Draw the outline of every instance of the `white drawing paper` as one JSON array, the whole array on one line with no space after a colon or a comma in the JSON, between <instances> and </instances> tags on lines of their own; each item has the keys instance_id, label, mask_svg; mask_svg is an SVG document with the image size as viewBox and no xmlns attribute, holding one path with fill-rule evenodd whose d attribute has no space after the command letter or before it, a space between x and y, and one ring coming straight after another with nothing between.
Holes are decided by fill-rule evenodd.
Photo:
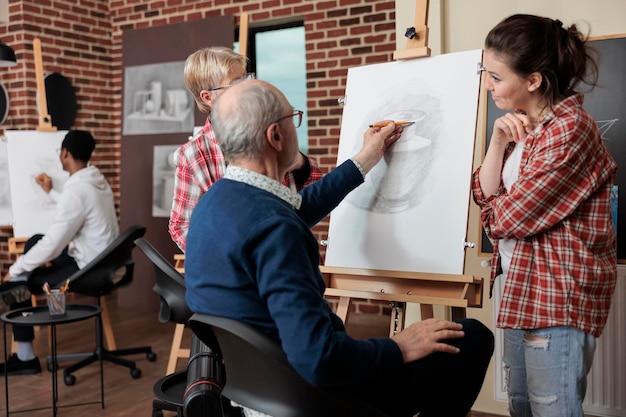
<instances>
[{"instance_id":1,"label":"white drawing paper","mask_svg":"<svg viewBox=\"0 0 626 417\"><path fill-rule=\"evenodd\" d=\"M9 174L13 215L13 221L14 237L28 237L38 233L44 234L49 225L53 222L56 206L52 200L34 180L37 175L44 173L51 177L53 188L61 192L63 185L70 175L63 170L58 153L67 131L46 132L40 131L24 131L10 130L5 132L7 139L7 149L9 165Z\"/></svg>"},{"instance_id":2,"label":"white drawing paper","mask_svg":"<svg viewBox=\"0 0 626 417\"><path fill-rule=\"evenodd\" d=\"M416 123L405 128L400 139L386 151L382 161L367 175L365 183L350 193L331 214L325 264L331 266L436 273L463 273L465 242L469 208L471 177L480 82L477 66L482 61L482 49L466 52L358 67L349 69L338 154L338 164L355 155L362 146L363 134L370 124L381 120L412 121Z\"/></svg>"},{"instance_id":3,"label":"white drawing paper","mask_svg":"<svg viewBox=\"0 0 626 417\"><path fill-rule=\"evenodd\" d=\"M6 136L0 139L0 225L4 226L8 226L12 224L13 218L11 206L11 202L8 165L7 144Z\"/></svg>"}]
</instances>

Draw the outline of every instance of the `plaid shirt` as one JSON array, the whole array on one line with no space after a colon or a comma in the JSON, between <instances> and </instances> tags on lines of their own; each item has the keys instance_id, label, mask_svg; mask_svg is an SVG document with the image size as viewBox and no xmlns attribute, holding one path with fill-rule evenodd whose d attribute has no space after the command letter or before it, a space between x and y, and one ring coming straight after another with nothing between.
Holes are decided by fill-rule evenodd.
<instances>
[{"instance_id":1,"label":"plaid shirt","mask_svg":"<svg viewBox=\"0 0 626 417\"><path fill-rule=\"evenodd\" d=\"M226 165L224 157L217 141L208 117L205 124L196 138L182 145L176 153L176 171L174 187L174 195L169 222L169 232L173 240L184 253L186 246L186 239L189 222L192 212L199 200L216 181L223 177ZM297 184L293 172L287 173L283 183L293 189L298 191L308 185L320 179L322 174L313 158L308 157L309 165L305 167L299 172L295 172L297 177L306 175L307 179L301 181L305 184Z\"/></svg>"},{"instance_id":2,"label":"plaid shirt","mask_svg":"<svg viewBox=\"0 0 626 417\"><path fill-rule=\"evenodd\" d=\"M610 193L616 177L617 165L602 142L601 136L593 119L582 107L583 96L575 95L564 100L545 116L540 125L526 137L518 178L507 193L502 184L495 195L487 197L482 193L478 175L480 168L474 173L472 188L474 199L480 208L483 226L494 246L491 276L491 291L495 277L501 273L500 258L498 252L498 239L514 238L518 239L512 258L498 315L497 326L502 328L533 329L554 326L571 326L598 337L606 322L617 277L616 237L610 206ZM515 145L511 143L504 155L506 161Z\"/></svg>"}]
</instances>

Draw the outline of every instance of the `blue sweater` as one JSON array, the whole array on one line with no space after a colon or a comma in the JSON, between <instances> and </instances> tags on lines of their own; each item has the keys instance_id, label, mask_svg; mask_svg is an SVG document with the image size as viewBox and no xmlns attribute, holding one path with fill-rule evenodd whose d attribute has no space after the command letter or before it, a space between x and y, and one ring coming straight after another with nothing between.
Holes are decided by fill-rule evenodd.
<instances>
[{"instance_id":1,"label":"blue sweater","mask_svg":"<svg viewBox=\"0 0 626 417\"><path fill-rule=\"evenodd\" d=\"M347 161L318 181L299 192L303 198L300 210L296 210L284 201L268 192L244 183L222 178L203 196L192 215L188 234L185 265L186 297L191 311L237 319L256 326L279 342L295 370L314 385L325 386L358 383L392 374L403 366L402 355L397 345L389 339L356 340L347 335L343 323L332 311L324 297L325 284L319 269L318 243L309 228L330 213L348 192L363 182L362 175L351 161Z\"/></svg>"}]
</instances>

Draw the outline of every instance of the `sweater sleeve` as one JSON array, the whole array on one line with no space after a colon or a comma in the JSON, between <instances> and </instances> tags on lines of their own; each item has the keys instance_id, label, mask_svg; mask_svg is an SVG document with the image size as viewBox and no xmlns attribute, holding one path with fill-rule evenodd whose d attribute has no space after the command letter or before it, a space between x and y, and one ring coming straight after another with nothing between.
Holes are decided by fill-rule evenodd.
<instances>
[{"instance_id":1,"label":"sweater sleeve","mask_svg":"<svg viewBox=\"0 0 626 417\"><path fill-rule=\"evenodd\" d=\"M69 191L64 191L58 203L53 223L46 231L43 237L25 254L19 257L17 261L10 267L9 272L11 276L16 276L33 270L59 255L78 231L83 223L86 215L80 198Z\"/></svg>"},{"instance_id":2,"label":"sweater sleeve","mask_svg":"<svg viewBox=\"0 0 626 417\"><path fill-rule=\"evenodd\" d=\"M294 217L289 221L282 219L264 219L255 227L254 236L264 236L264 239L251 239L255 244L253 264L257 266L257 279L259 294L263 298L271 316L276 325L282 345L290 363L298 373L314 385L323 386L353 383L380 376L401 368L404 362L398 345L389 338L362 340L351 338L336 315L332 311L323 297L324 285L318 265L317 245L309 230Z\"/></svg>"},{"instance_id":3,"label":"sweater sleeve","mask_svg":"<svg viewBox=\"0 0 626 417\"><path fill-rule=\"evenodd\" d=\"M315 225L325 217L344 199L346 195L364 182L363 176L358 168L352 160L347 160L321 179L301 190L302 202L301 207L298 211L298 215L311 227Z\"/></svg>"}]
</instances>

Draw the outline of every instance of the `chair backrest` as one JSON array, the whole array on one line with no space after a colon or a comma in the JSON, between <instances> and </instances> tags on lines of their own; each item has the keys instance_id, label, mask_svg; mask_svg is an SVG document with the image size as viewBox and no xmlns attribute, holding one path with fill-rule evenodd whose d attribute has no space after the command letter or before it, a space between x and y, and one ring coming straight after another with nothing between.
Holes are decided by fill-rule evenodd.
<instances>
[{"instance_id":1,"label":"chair backrest","mask_svg":"<svg viewBox=\"0 0 626 417\"><path fill-rule=\"evenodd\" d=\"M183 276L143 237L135 240L135 244L148 258L152 262L155 272L155 282L153 289L160 297L159 321L163 323L170 321L177 323L186 324L189 318L192 314L187 305L185 298L185 293L186 287Z\"/></svg>"},{"instance_id":2,"label":"chair backrest","mask_svg":"<svg viewBox=\"0 0 626 417\"><path fill-rule=\"evenodd\" d=\"M69 278L70 282L69 287L71 291L98 297L109 293L118 287L130 284L133 278L134 263L132 257L132 251L135 246L134 241L145 234L147 228L138 224L130 227L121 234L103 251L87 265L75 273ZM121 279L116 279L120 274L120 270L124 275Z\"/></svg>"},{"instance_id":3,"label":"chair backrest","mask_svg":"<svg viewBox=\"0 0 626 417\"><path fill-rule=\"evenodd\" d=\"M251 325L232 319L201 314L194 314L189 321L189 325L195 335L214 350L218 349L224 360L226 379L223 394L231 400L246 407L277 417L386 417L383 413L358 400L340 398L310 384L291 367L278 343ZM214 346L213 336L219 346Z\"/></svg>"},{"instance_id":4,"label":"chair backrest","mask_svg":"<svg viewBox=\"0 0 626 417\"><path fill-rule=\"evenodd\" d=\"M183 415L190 416L223 416L222 412L227 406L222 405L221 385L214 385L210 376L216 376L218 380L222 380L220 375L221 367L221 357L214 354L195 334L192 339L188 364L186 374L186 384L184 391L180 393L180 400L183 404ZM183 277L151 243L144 238L135 239L135 244L153 264L155 273L155 283L152 290L160 296L159 321L163 323L170 321L180 324L186 324L193 313L188 308L185 297L186 285Z\"/></svg>"}]
</instances>

